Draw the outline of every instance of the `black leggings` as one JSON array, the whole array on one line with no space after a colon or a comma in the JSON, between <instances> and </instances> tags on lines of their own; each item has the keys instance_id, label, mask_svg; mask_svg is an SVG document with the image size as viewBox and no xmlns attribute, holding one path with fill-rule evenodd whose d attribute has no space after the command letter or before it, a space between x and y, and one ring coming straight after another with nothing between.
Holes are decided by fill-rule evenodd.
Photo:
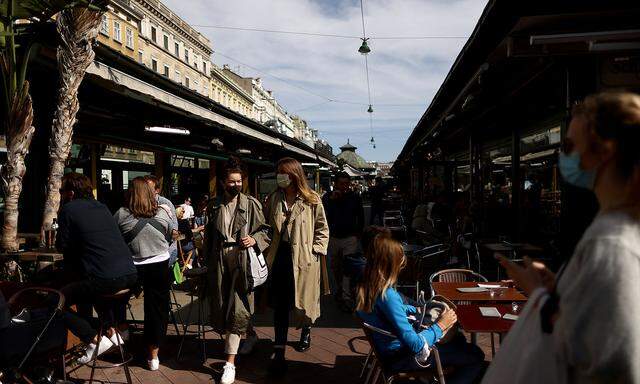
<instances>
[{"instance_id":1,"label":"black leggings","mask_svg":"<svg viewBox=\"0 0 640 384\"><path fill-rule=\"evenodd\" d=\"M289 313L294 307L295 292L293 272L293 264L290 243L281 241L272 267L272 272L270 277L269 302L274 311L274 321L275 345L282 346L286 345L289 322Z\"/></svg>"},{"instance_id":2,"label":"black leggings","mask_svg":"<svg viewBox=\"0 0 640 384\"><path fill-rule=\"evenodd\" d=\"M147 345L159 347L166 336L169 310L169 294L170 288L168 260L161 262L141 265L137 265L138 275L138 283L143 285L144 299L144 338Z\"/></svg>"}]
</instances>

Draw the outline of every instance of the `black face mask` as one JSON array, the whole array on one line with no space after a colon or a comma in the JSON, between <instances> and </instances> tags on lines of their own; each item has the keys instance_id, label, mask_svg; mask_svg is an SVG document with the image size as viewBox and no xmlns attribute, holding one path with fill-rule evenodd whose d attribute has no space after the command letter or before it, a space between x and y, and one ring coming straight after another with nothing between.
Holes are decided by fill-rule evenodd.
<instances>
[{"instance_id":1,"label":"black face mask","mask_svg":"<svg viewBox=\"0 0 640 384\"><path fill-rule=\"evenodd\" d=\"M238 195L241 192L241 188L238 186L234 186L230 187L226 187L225 190L228 195L232 197L234 197Z\"/></svg>"}]
</instances>

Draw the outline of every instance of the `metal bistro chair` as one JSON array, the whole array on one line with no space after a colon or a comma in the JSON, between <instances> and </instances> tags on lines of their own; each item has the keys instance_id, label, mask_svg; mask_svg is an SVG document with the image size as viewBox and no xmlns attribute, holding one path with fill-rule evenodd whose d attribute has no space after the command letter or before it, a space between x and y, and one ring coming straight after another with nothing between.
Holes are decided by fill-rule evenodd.
<instances>
[{"instance_id":1,"label":"metal bistro chair","mask_svg":"<svg viewBox=\"0 0 640 384\"><path fill-rule=\"evenodd\" d=\"M436 260L440 260L440 256L444 257L447 254L448 250L443 244L437 244L428 246L414 252L411 256L408 256L408 265L404 269L399 278L399 283L395 286L400 289L415 289L415 299L418 300L420 289L420 283L424 278L423 268L426 262L429 261L439 264Z\"/></svg>"},{"instance_id":2,"label":"metal bistro chair","mask_svg":"<svg viewBox=\"0 0 640 384\"><path fill-rule=\"evenodd\" d=\"M188 334L195 334L196 338L200 340L202 355L202 361L206 361L206 332L208 331L205 324L206 318L205 319L206 312L205 307L206 303L203 302L207 288L207 267L202 267L185 270L185 275L193 286L190 296L189 311L183 325L183 332L178 351L176 360L180 361L182 354L184 342ZM193 306L197 306L196 331L188 330L192 320ZM194 300L194 296L198 298L197 302Z\"/></svg>"},{"instance_id":3,"label":"metal bistro chair","mask_svg":"<svg viewBox=\"0 0 640 384\"><path fill-rule=\"evenodd\" d=\"M129 363L133 360L133 356L124 350L124 344L119 342L122 340L122 336L117 326L114 329L117 335L117 347L120 357L120 361L113 363L98 364L98 352L99 348L96 348L90 361L86 365L91 365L91 370L89 384L93 382L96 369L106 369L110 368L123 367L127 384L133 384L129 367ZM129 301L131 294L131 289L124 289L113 294L100 295L97 299L106 307L110 308L121 303L125 305L124 303ZM102 335L106 328L104 316L105 314L98 313L99 326L98 329L98 335Z\"/></svg>"},{"instance_id":4,"label":"metal bistro chair","mask_svg":"<svg viewBox=\"0 0 640 384\"><path fill-rule=\"evenodd\" d=\"M364 384L377 384L381 375L384 383L390 384L398 380L402 380L417 379L427 377L438 380L438 383L445 384L444 373L440 359L439 352L434 344L431 350L436 367L431 366L421 370L393 372L387 364L380 358L380 354L377 350L373 341L373 334L378 333L393 339L397 337L390 332L371 325L365 322L360 319L361 327L366 337L371 349L361 372L361 378L368 367L368 370Z\"/></svg>"},{"instance_id":5,"label":"metal bistro chair","mask_svg":"<svg viewBox=\"0 0 640 384\"><path fill-rule=\"evenodd\" d=\"M488 280L482 275L471 270L465 269L446 269L434 273L430 276L429 280L431 287L432 296L435 295L432 284L434 282L461 282L478 281L487 282ZM460 303L455 304L470 304L468 303L458 302Z\"/></svg>"}]
</instances>

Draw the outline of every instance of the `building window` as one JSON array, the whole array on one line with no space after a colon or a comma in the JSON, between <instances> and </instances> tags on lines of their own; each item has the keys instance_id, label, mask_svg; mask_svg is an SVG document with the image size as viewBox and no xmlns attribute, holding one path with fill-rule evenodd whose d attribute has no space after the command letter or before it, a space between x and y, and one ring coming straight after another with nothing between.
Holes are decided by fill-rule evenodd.
<instances>
[{"instance_id":1,"label":"building window","mask_svg":"<svg viewBox=\"0 0 640 384\"><path fill-rule=\"evenodd\" d=\"M143 64L143 51L139 50L138 53L138 59L139 63Z\"/></svg>"},{"instance_id":2,"label":"building window","mask_svg":"<svg viewBox=\"0 0 640 384\"><path fill-rule=\"evenodd\" d=\"M187 48L185 46L185 61L188 65L189 61L189 52Z\"/></svg>"},{"instance_id":3,"label":"building window","mask_svg":"<svg viewBox=\"0 0 640 384\"><path fill-rule=\"evenodd\" d=\"M151 26L151 38L153 42L156 42L157 35L157 31L155 27L153 26Z\"/></svg>"},{"instance_id":4,"label":"building window","mask_svg":"<svg viewBox=\"0 0 640 384\"><path fill-rule=\"evenodd\" d=\"M127 26L126 31L126 46L129 48L134 49L133 31L129 28Z\"/></svg>"},{"instance_id":5,"label":"building window","mask_svg":"<svg viewBox=\"0 0 640 384\"><path fill-rule=\"evenodd\" d=\"M114 34L113 39L118 42L121 42L121 32L120 23L116 21L114 21L113 24L113 30Z\"/></svg>"},{"instance_id":6,"label":"building window","mask_svg":"<svg viewBox=\"0 0 640 384\"><path fill-rule=\"evenodd\" d=\"M186 76L185 77L185 85L186 87L190 87L190 78Z\"/></svg>"},{"instance_id":7,"label":"building window","mask_svg":"<svg viewBox=\"0 0 640 384\"><path fill-rule=\"evenodd\" d=\"M178 57L179 57L179 43L177 42L174 43L174 48L175 56Z\"/></svg>"},{"instance_id":8,"label":"building window","mask_svg":"<svg viewBox=\"0 0 640 384\"><path fill-rule=\"evenodd\" d=\"M153 58L151 59L152 67L153 71L156 72L158 71L158 63L157 59Z\"/></svg>"},{"instance_id":9,"label":"building window","mask_svg":"<svg viewBox=\"0 0 640 384\"><path fill-rule=\"evenodd\" d=\"M198 67L198 63L196 62L194 62L194 66L196 69L196 70L200 69Z\"/></svg>"},{"instance_id":10,"label":"building window","mask_svg":"<svg viewBox=\"0 0 640 384\"><path fill-rule=\"evenodd\" d=\"M100 32L101 33L107 36L109 36L109 27L107 15L103 15L102 17L102 21L101 25Z\"/></svg>"},{"instance_id":11,"label":"building window","mask_svg":"<svg viewBox=\"0 0 640 384\"><path fill-rule=\"evenodd\" d=\"M168 35L165 34L163 37L164 49L168 51L169 49L169 39Z\"/></svg>"},{"instance_id":12,"label":"building window","mask_svg":"<svg viewBox=\"0 0 640 384\"><path fill-rule=\"evenodd\" d=\"M181 83L181 75L179 71L177 69L175 72L175 81L179 83Z\"/></svg>"},{"instance_id":13,"label":"building window","mask_svg":"<svg viewBox=\"0 0 640 384\"><path fill-rule=\"evenodd\" d=\"M199 89L199 82L196 80L194 80L194 88L197 92L201 91Z\"/></svg>"},{"instance_id":14,"label":"building window","mask_svg":"<svg viewBox=\"0 0 640 384\"><path fill-rule=\"evenodd\" d=\"M164 67L164 76L169 77L169 74L170 70L169 66L165 64Z\"/></svg>"}]
</instances>

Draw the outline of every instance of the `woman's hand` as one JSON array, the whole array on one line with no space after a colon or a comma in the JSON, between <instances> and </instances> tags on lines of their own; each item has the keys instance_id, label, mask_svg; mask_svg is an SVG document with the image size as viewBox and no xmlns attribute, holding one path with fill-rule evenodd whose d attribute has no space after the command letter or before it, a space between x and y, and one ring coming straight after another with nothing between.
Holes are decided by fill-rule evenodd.
<instances>
[{"instance_id":1,"label":"woman's hand","mask_svg":"<svg viewBox=\"0 0 640 384\"><path fill-rule=\"evenodd\" d=\"M252 237L251 236L248 236L241 238L241 242L242 246L246 249L252 247L256 244L256 240Z\"/></svg>"},{"instance_id":2,"label":"woman's hand","mask_svg":"<svg viewBox=\"0 0 640 384\"><path fill-rule=\"evenodd\" d=\"M552 291L555 284L555 274L548 269L543 263L538 262L534 262L528 257L523 258L524 266L521 266L511 261L502 255L498 255L496 258L502 267L503 266L510 278L514 281L515 285L522 289L528 296L538 287L543 287L550 291Z\"/></svg>"},{"instance_id":3,"label":"woman's hand","mask_svg":"<svg viewBox=\"0 0 640 384\"><path fill-rule=\"evenodd\" d=\"M439 326L443 333L444 333L452 327L457 321L457 316L454 310L450 308L448 309L447 309L441 314L440 318L436 324Z\"/></svg>"}]
</instances>

